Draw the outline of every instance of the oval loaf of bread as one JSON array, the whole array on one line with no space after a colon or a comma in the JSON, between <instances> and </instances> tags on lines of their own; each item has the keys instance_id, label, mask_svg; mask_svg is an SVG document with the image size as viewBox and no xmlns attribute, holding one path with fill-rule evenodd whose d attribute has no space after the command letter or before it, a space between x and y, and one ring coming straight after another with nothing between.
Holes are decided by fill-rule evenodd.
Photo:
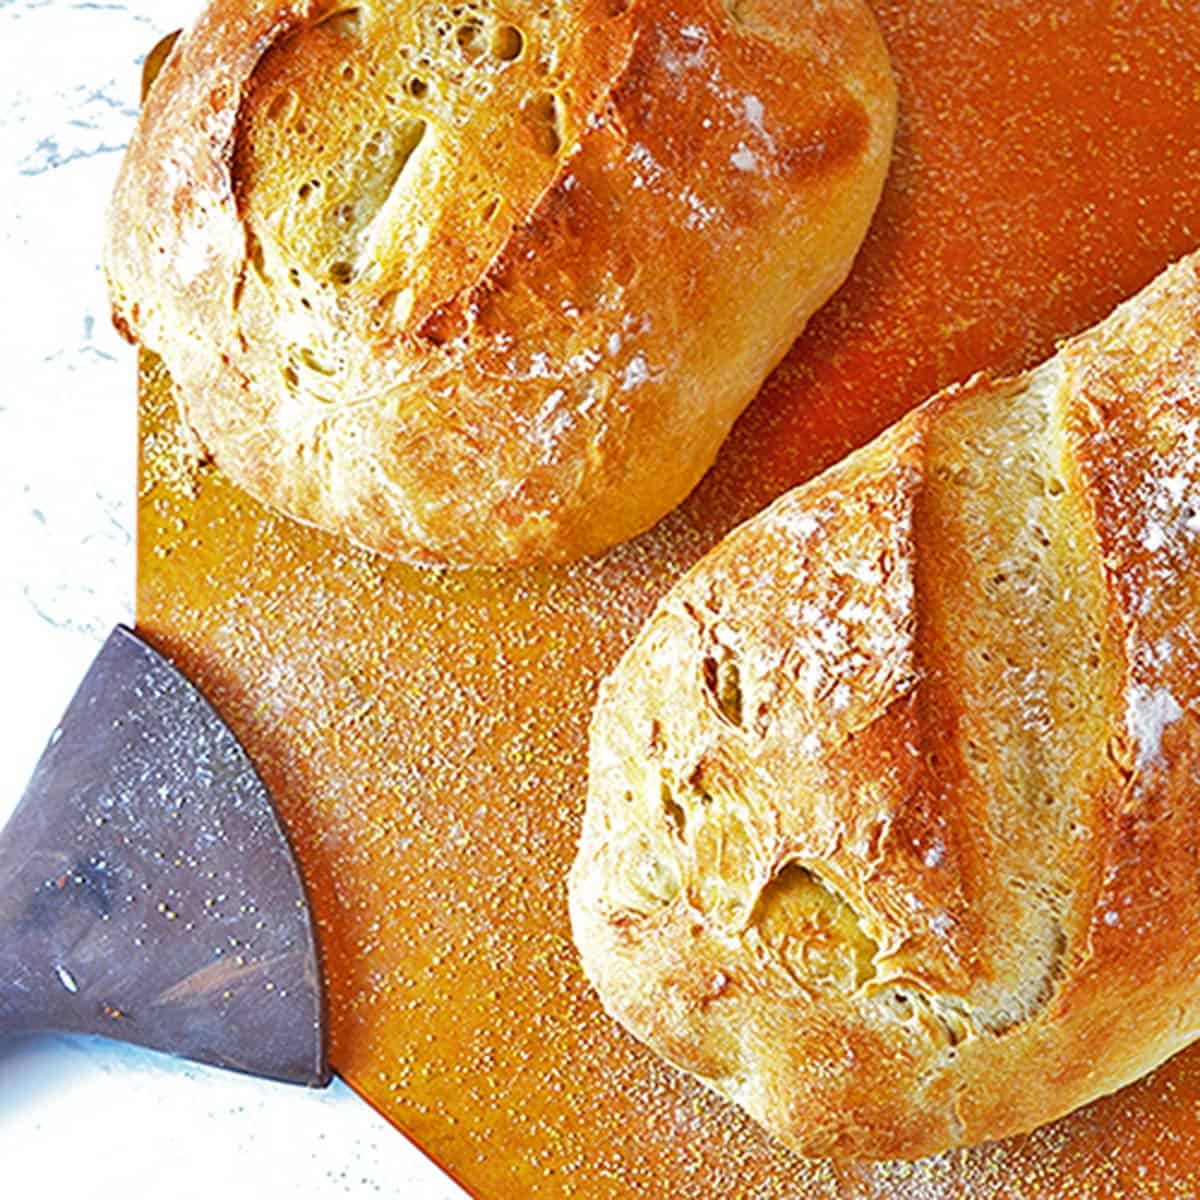
<instances>
[{"instance_id":1,"label":"oval loaf of bread","mask_svg":"<svg viewBox=\"0 0 1200 1200\"><path fill-rule=\"evenodd\" d=\"M704 1079L796 1150L812 1156L917 1157L1030 1129L1133 1080L1200 1035L1200 256L1183 261L1036 370L1016 379L976 378L937 396L861 450L735 530L669 593L602 689L593 722L588 810L569 888L573 928L585 967L609 1012L667 1059Z\"/></svg>"},{"instance_id":2,"label":"oval loaf of bread","mask_svg":"<svg viewBox=\"0 0 1200 1200\"><path fill-rule=\"evenodd\" d=\"M600 551L653 525L695 486L734 421L813 313L845 278L877 202L891 152L896 100L886 49L863 0L434 0L216 0L176 47L149 96L115 190L106 255L117 326L162 356L176 384L183 418L229 477L276 508L393 556L438 564L561 561Z\"/></svg>"}]
</instances>

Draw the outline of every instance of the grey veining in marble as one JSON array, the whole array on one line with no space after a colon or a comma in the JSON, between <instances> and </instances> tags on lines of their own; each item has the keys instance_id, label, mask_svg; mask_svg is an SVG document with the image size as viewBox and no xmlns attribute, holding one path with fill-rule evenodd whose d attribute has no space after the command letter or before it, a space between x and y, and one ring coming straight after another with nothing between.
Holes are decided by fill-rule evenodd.
<instances>
[{"instance_id":1,"label":"grey veining in marble","mask_svg":"<svg viewBox=\"0 0 1200 1200\"><path fill-rule=\"evenodd\" d=\"M132 617L135 442L134 354L111 329L99 258L104 207L136 110L138 79L144 54L161 35L193 18L199 0L132 0L128 3L0 0L0 765L0 821L6 817L76 683L112 623ZM77 1039L34 1039L0 1044L0 1193L15 1200L65 1188L87 1195L145 1196L163 1190L175 1200L254 1200L277 1195L347 1199L384 1195L416 1200L446 1200L463 1194L343 1086L318 1094L190 1066L113 1044Z\"/></svg>"}]
</instances>

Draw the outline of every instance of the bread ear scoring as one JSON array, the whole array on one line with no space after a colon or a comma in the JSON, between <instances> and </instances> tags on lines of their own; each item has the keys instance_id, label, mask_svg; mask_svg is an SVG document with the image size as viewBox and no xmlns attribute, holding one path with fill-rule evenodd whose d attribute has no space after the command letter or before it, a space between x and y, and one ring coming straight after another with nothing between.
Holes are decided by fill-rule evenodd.
<instances>
[{"instance_id":1,"label":"bread ear scoring","mask_svg":"<svg viewBox=\"0 0 1200 1200\"><path fill-rule=\"evenodd\" d=\"M1200 1035L1200 789L1200 356L1200 258L1185 259L1038 369L1016 379L976 378L935 397L863 449L735 530L668 594L601 691L592 726L588 811L570 885L571 920L585 968L610 1013L661 1054L719 1090L803 1154L911 1159L1031 1129L1136 1078Z\"/></svg>"},{"instance_id":2,"label":"bread ear scoring","mask_svg":"<svg viewBox=\"0 0 1200 1200\"><path fill-rule=\"evenodd\" d=\"M195 29L181 39L151 92L117 182L105 258L118 325L161 356L176 383L182 415L227 475L267 504L391 556L436 564L559 562L598 552L647 528L683 499L709 466L729 428L814 312L845 279L877 203L890 155L897 102L886 50L864 0L723 5L713 0L573 0L569 3L476 4L213 0Z\"/></svg>"}]
</instances>

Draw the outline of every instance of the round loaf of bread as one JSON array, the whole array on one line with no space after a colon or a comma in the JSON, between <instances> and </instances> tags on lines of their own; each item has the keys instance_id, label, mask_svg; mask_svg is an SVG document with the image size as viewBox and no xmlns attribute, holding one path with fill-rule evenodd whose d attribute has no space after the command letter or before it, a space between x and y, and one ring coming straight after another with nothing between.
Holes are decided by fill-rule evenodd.
<instances>
[{"instance_id":1,"label":"round loaf of bread","mask_svg":"<svg viewBox=\"0 0 1200 1200\"><path fill-rule=\"evenodd\" d=\"M436 564L561 562L600 551L654 524L696 485L734 421L814 312L846 276L882 189L896 119L894 87L882 38L862 0L469 0L458 4L412 0L216 0L176 46L149 96L116 186L105 257L118 327L162 357L175 382L183 418L222 470L251 493L285 512L391 556Z\"/></svg>"},{"instance_id":2,"label":"round loaf of bread","mask_svg":"<svg viewBox=\"0 0 1200 1200\"><path fill-rule=\"evenodd\" d=\"M1012 381L981 378L931 400L867 447L737 529L666 597L602 691L593 723L588 807L570 892L573 929L586 969L610 1012L654 1048L731 1098L802 1154L906 1159L1028 1130L1133 1080L1200 1035L1200 268L1200 254L1180 264L1037 370Z\"/></svg>"}]
</instances>

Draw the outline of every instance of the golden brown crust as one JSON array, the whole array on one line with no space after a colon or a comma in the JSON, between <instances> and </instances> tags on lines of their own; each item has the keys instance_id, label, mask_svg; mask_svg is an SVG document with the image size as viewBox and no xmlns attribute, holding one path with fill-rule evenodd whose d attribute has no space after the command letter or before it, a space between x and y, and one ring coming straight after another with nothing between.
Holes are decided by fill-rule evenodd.
<instances>
[{"instance_id":1,"label":"golden brown crust","mask_svg":"<svg viewBox=\"0 0 1200 1200\"><path fill-rule=\"evenodd\" d=\"M166 359L187 421L230 477L276 507L392 555L433 562L560 561L599 551L648 527L682 499L708 467L729 427L812 314L845 277L877 201L891 148L896 102L885 47L862 0L789 4L760 0L728 9L711 0L580 0L557 8L515 0L458 6L214 0L196 28L179 42L149 99L116 187L106 259L118 323Z\"/></svg>"},{"instance_id":2,"label":"golden brown crust","mask_svg":"<svg viewBox=\"0 0 1200 1200\"><path fill-rule=\"evenodd\" d=\"M1200 789L1200 636L1200 254L1179 264L1040 368L1014 381L981 378L937 396L858 453L734 531L667 596L602 690L593 722L588 810L570 887L573 927L586 969L610 1012L662 1054L705 1079L803 1154L912 1158L1033 1128L1130 1081L1200 1035Z\"/></svg>"}]
</instances>

